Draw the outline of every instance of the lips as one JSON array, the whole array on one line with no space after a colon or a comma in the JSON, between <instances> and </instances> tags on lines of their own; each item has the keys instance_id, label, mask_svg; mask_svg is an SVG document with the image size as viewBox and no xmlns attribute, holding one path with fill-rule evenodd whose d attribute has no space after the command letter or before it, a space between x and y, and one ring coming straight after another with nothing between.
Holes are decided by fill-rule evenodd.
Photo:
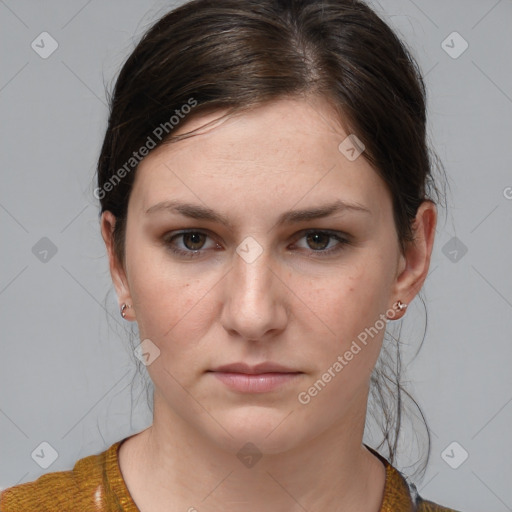
<instances>
[{"instance_id":1,"label":"lips","mask_svg":"<svg viewBox=\"0 0 512 512\"><path fill-rule=\"evenodd\" d=\"M221 366L209 371L228 373L236 373L252 375L271 373L303 373L276 363L266 362L253 366L247 364L242 362L235 363Z\"/></svg>"},{"instance_id":2,"label":"lips","mask_svg":"<svg viewBox=\"0 0 512 512\"><path fill-rule=\"evenodd\" d=\"M277 390L289 384L298 378L303 372L297 371L291 368L275 363L267 362L253 366L240 362L221 366L209 371L214 377L232 391L240 393L266 393Z\"/></svg>"}]
</instances>

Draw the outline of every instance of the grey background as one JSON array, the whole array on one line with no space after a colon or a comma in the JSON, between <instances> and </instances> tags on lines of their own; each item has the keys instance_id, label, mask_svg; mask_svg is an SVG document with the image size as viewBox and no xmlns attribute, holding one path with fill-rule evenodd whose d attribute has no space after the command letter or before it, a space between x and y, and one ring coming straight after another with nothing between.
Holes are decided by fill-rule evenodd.
<instances>
[{"instance_id":1,"label":"grey background","mask_svg":"<svg viewBox=\"0 0 512 512\"><path fill-rule=\"evenodd\" d=\"M105 83L110 83L143 31L173 5L162 1L21 1L0 1L0 48L1 170L0 207L2 262L0 273L1 354L0 367L0 488L30 481L47 472L71 469L77 459L102 451L116 441L147 427L152 422L128 342L128 327L119 316L98 223L98 205L93 195L95 164L106 125ZM433 143L446 167L451 187L447 217L441 212L431 268L423 293L428 306L428 329L422 351L408 367L408 379L432 430L433 450L424 480L416 482L422 496L466 512L512 510L512 373L510 369L512 357L512 148L512 1L497 0L383 0L372 4L409 44L425 73L429 92L430 132ZM425 313L420 302L414 300L403 323L402 339L415 348L421 339ZM44 60L30 45L45 30L59 43L56 51ZM458 58L451 57L441 45L454 30L470 45ZM443 452L454 440L470 455L456 470L448 465ZM44 441L50 444L59 456L46 470L31 455ZM447 40L451 53L461 50L462 41L456 37ZM460 462L461 448L449 453L452 464Z\"/></svg>"}]
</instances>

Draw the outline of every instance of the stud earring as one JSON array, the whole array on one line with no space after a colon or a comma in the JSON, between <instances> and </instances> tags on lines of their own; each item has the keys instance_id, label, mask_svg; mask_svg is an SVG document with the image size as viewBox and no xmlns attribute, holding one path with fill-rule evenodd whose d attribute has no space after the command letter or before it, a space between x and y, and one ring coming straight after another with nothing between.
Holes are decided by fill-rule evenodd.
<instances>
[{"instance_id":1,"label":"stud earring","mask_svg":"<svg viewBox=\"0 0 512 512\"><path fill-rule=\"evenodd\" d=\"M408 305L399 300L393 304L393 307L388 310L387 315L387 320L391 320L395 319L396 315L397 312L401 312L402 310L406 309Z\"/></svg>"},{"instance_id":2,"label":"stud earring","mask_svg":"<svg viewBox=\"0 0 512 512\"><path fill-rule=\"evenodd\" d=\"M408 304L404 303L402 303L399 299L395 304L394 306L400 311L407 308Z\"/></svg>"},{"instance_id":3,"label":"stud earring","mask_svg":"<svg viewBox=\"0 0 512 512\"><path fill-rule=\"evenodd\" d=\"M126 314L126 311L124 311L132 306L130 305L125 304L127 303L123 303L120 310L120 313L123 318L125 318Z\"/></svg>"}]
</instances>

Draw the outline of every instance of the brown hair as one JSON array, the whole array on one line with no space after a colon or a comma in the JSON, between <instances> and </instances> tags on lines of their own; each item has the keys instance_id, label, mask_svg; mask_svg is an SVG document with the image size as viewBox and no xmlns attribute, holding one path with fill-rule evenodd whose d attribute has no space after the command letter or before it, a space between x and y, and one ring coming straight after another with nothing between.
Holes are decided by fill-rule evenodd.
<instances>
[{"instance_id":1,"label":"brown hair","mask_svg":"<svg viewBox=\"0 0 512 512\"><path fill-rule=\"evenodd\" d=\"M421 201L440 196L431 175L432 159L427 143L425 87L417 65L404 45L385 22L363 2L355 0L193 0L164 15L144 35L121 69L110 100L110 116L98 164L98 187L95 194L101 201L101 212L108 210L116 216L114 238L119 261L124 262L124 236L128 202L136 170L133 151L147 146L150 138L152 147L183 139L172 135L171 116L187 120L208 111L228 109L228 113L242 111L286 96L319 95L330 103L349 133L354 133L366 145L364 155L386 183L391 193L395 223L401 250L413 239L412 224ZM393 416L385 406L381 422L391 462L395 457L400 427L402 391L399 379L400 352L396 343L397 357L392 365L378 367L372 379L374 399L385 405L387 391L394 382L392 396L398 413Z\"/></svg>"}]
</instances>

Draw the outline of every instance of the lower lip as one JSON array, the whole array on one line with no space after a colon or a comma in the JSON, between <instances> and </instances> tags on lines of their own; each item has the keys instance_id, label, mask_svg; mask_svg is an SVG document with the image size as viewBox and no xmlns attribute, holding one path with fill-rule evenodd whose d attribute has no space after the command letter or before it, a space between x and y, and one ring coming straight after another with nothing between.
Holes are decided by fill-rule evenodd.
<instances>
[{"instance_id":1,"label":"lower lip","mask_svg":"<svg viewBox=\"0 0 512 512\"><path fill-rule=\"evenodd\" d=\"M214 376L230 388L236 391L247 393L262 393L274 390L296 379L301 373L273 373L251 374L224 372L212 372Z\"/></svg>"}]
</instances>

